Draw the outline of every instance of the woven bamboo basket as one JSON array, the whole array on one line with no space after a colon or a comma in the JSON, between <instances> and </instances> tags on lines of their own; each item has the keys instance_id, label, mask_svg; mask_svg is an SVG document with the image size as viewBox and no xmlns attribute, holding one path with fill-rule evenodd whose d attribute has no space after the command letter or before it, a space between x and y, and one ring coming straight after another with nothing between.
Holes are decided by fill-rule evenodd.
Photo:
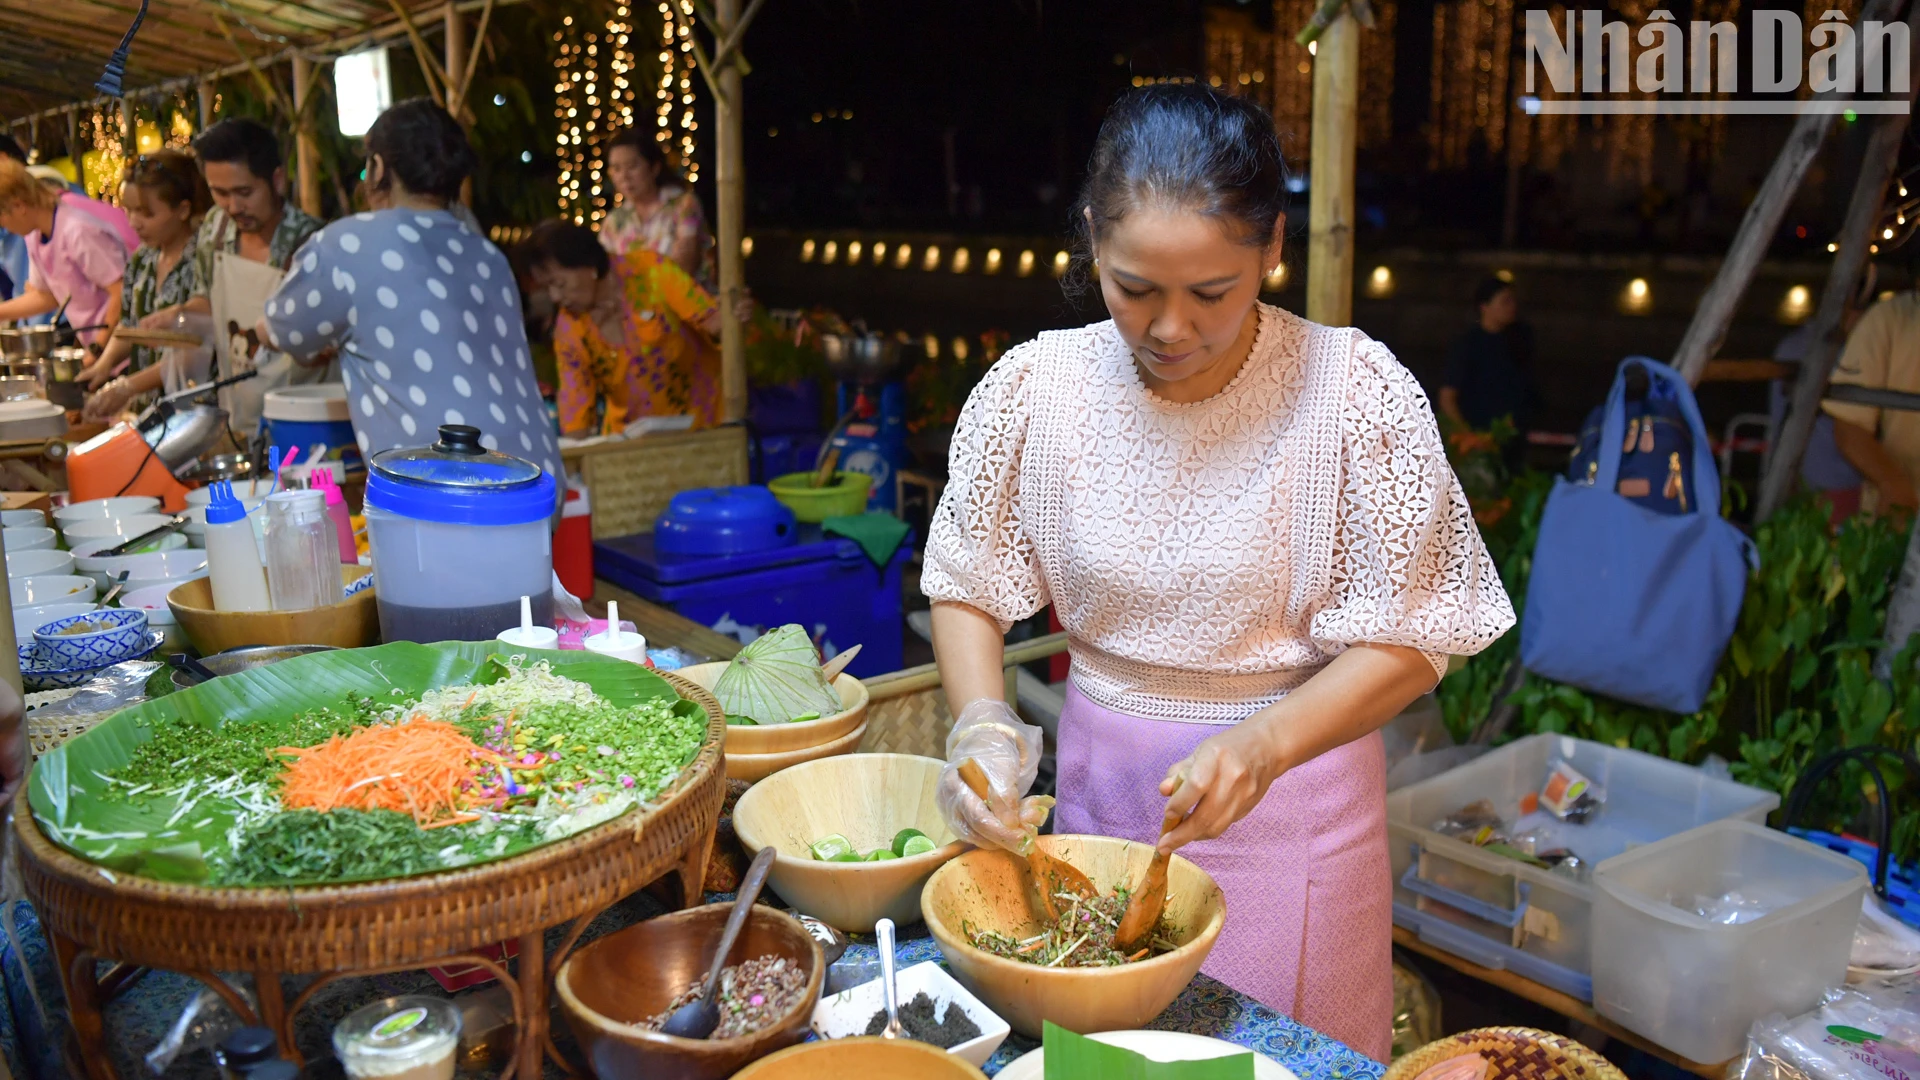
<instances>
[{"instance_id":1,"label":"woven bamboo basket","mask_svg":"<svg viewBox=\"0 0 1920 1080\"><path fill-rule=\"evenodd\" d=\"M275 888L213 888L114 875L51 844L25 808L13 815L25 888L45 926L100 957L176 971L263 971L290 974L405 968L535 932L599 910L675 869L697 861L700 874L726 790L722 764L723 714L710 694L671 672L661 673L679 694L699 703L708 713L707 743L655 810L627 815L564 840L491 864L391 881L329 887ZM701 881L682 882L697 895Z\"/></svg>"},{"instance_id":2,"label":"woven bamboo basket","mask_svg":"<svg viewBox=\"0 0 1920 1080\"><path fill-rule=\"evenodd\" d=\"M1430 1067L1464 1054L1477 1053L1490 1063L1483 1080L1627 1080L1623 1073L1600 1054L1581 1043L1561 1035L1523 1027L1488 1027L1455 1034L1428 1044L1392 1062L1382 1080L1414 1080Z\"/></svg>"}]
</instances>

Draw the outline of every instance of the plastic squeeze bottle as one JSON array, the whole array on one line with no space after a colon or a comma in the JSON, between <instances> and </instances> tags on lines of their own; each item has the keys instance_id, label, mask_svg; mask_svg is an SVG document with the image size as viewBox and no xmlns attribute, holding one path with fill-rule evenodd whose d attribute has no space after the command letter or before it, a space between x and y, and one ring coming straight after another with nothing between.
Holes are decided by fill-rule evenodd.
<instances>
[{"instance_id":1,"label":"plastic squeeze bottle","mask_svg":"<svg viewBox=\"0 0 1920 1080\"><path fill-rule=\"evenodd\" d=\"M358 553L344 495L330 471L317 468L310 476L310 486L324 495L326 514L333 522L338 535L340 560L343 564L358 565Z\"/></svg>"},{"instance_id":2,"label":"plastic squeeze bottle","mask_svg":"<svg viewBox=\"0 0 1920 1080\"><path fill-rule=\"evenodd\" d=\"M305 610L339 603L344 595L334 525L327 517L322 493L311 490L280 491L266 497L267 580L273 610Z\"/></svg>"},{"instance_id":3,"label":"plastic squeeze bottle","mask_svg":"<svg viewBox=\"0 0 1920 1080\"><path fill-rule=\"evenodd\" d=\"M268 587L259 548L255 541L254 529L246 508L234 494L230 481L220 481L212 486L212 497L206 509L206 543L209 572L215 609L225 611L264 611L270 608Z\"/></svg>"}]
</instances>

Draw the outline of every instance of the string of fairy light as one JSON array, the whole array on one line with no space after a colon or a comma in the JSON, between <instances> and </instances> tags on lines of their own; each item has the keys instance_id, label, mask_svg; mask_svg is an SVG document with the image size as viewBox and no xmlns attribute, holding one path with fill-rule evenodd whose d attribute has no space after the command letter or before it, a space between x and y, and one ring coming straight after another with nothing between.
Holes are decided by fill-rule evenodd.
<instances>
[{"instance_id":1,"label":"string of fairy light","mask_svg":"<svg viewBox=\"0 0 1920 1080\"><path fill-rule=\"evenodd\" d=\"M613 203L613 193L605 175L604 146L606 137L632 122L634 55L630 47L632 31L627 5L617 5L612 16L596 27L565 15L561 29L554 32L556 80L555 88L556 158L560 168L558 210L579 224L598 223Z\"/></svg>"},{"instance_id":2,"label":"string of fairy light","mask_svg":"<svg viewBox=\"0 0 1920 1080\"><path fill-rule=\"evenodd\" d=\"M698 126L693 107L692 77L694 72L693 41L694 8L691 0L663 0L658 5L661 20L660 77L656 92L656 138L667 158L677 162L689 183L698 182L698 164L694 156ZM676 125L673 115L677 109L679 116ZM678 148L675 144L676 127L678 131Z\"/></svg>"}]
</instances>

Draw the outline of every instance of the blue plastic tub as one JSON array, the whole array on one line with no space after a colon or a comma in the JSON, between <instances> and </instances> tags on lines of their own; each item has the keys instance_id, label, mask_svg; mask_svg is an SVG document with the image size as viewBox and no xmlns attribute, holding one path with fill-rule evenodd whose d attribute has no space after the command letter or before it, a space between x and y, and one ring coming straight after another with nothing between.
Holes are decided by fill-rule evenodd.
<instances>
[{"instance_id":1,"label":"blue plastic tub","mask_svg":"<svg viewBox=\"0 0 1920 1080\"><path fill-rule=\"evenodd\" d=\"M796 545L734 556L676 556L657 552L651 532L607 539L595 543L596 575L703 625L749 640L760 632L792 622L807 628L828 656L857 643L864 647L847 671L862 678L899 670L903 665L902 571L912 552L911 535L884 568L877 568L853 541L823 535L817 526L801 526Z\"/></svg>"}]
</instances>

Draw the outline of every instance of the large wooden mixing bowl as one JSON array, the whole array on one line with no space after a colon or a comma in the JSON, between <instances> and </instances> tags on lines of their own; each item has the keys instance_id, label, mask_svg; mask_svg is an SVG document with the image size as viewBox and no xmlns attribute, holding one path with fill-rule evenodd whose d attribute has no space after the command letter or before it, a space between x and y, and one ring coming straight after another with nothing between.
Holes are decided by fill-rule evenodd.
<instances>
[{"instance_id":1,"label":"large wooden mixing bowl","mask_svg":"<svg viewBox=\"0 0 1920 1080\"><path fill-rule=\"evenodd\" d=\"M942 818L935 796L943 760L899 754L851 754L794 765L755 784L737 801L732 820L738 839L750 855L769 845L777 851L768 884L795 909L845 931L869 934L882 916L902 925L919 920L922 887L938 868L966 850ZM811 844L827 835L842 834L862 853L890 845L897 833L906 828L920 829L939 847L924 854L874 862L833 862L812 859Z\"/></svg>"},{"instance_id":2,"label":"large wooden mixing bowl","mask_svg":"<svg viewBox=\"0 0 1920 1080\"><path fill-rule=\"evenodd\" d=\"M1028 873L1025 861L1000 850L973 850L935 871L922 892L922 915L956 978L1018 1033L1040 1039L1045 1020L1081 1034L1141 1028L1165 1010L1191 982L1220 933L1226 912L1221 889L1203 870L1177 855L1170 861L1165 918L1179 949L1135 963L1099 968L1048 968L1001 958L971 946L963 926L996 931L1021 939L1040 932L1027 901ZM1039 837L1042 849L1084 871L1103 895L1139 880L1153 854L1152 846L1109 837L1068 835Z\"/></svg>"},{"instance_id":3,"label":"large wooden mixing bowl","mask_svg":"<svg viewBox=\"0 0 1920 1080\"><path fill-rule=\"evenodd\" d=\"M368 587L337 604L304 610L244 612L214 609L210 579L202 578L178 585L167 595L167 603L183 633L203 656L243 647L270 645L325 645L340 648L357 648L378 644L380 640L375 590ZM372 572L367 567L342 566L343 584L350 584Z\"/></svg>"},{"instance_id":4,"label":"large wooden mixing bowl","mask_svg":"<svg viewBox=\"0 0 1920 1080\"><path fill-rule=\"evenodd\" d=\"M778 1052L735 1074L734 1080L845 1080L851 1078L912 1078L916 1080L984 1080L985 1074L969 1062L937 1047L908 1039L888 1040L878 1037L857 1037L806 1044Z\"/></svg>"}]
</instances>

